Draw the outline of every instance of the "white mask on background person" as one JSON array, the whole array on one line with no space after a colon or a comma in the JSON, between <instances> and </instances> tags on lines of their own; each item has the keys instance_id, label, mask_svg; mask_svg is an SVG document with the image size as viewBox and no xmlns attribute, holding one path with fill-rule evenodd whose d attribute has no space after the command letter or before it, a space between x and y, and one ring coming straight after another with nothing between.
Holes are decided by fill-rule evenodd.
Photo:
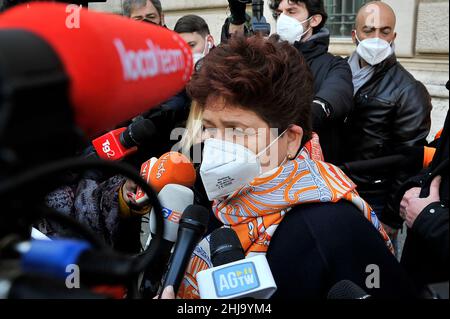
<instances>
[{"instance_id":1,"label":"white mask on background person","mask_svg":"<svg viewBox=\"0 0 450 319\"><path fill-rule=\"evenodd\" d=\"M358 40L357 51L358 55L363 59L370 65L374 66L382 62L392 54L393 54L393 49L390 43L380 38L370 38L360 41L356 35L357 42Z\"/></svg>"},{"instance_id":2,"label":"white mask on background person","mask_svg":"<svg viewBox=\"0 0 450 319\"><path fill-rule=\"evenodd\" d=\"M277 34L280 36L281 40L287 41L292 44L297 41L300 41L305 34L311 29L304 31L303 23L309 21L312 17L309 18L301 22L294 18L289 16L282 13L277 20L277 25L276 23L277 30Z\"/></svg>"},{"instance_id":3,"label":"white mask on background person","mask_svg":"<svg viewBox=\"0 0 450 319\"><path fill-rule=\"evenodd\" d=\"M249 149L242 145L219 139L211 138L205 140L204 144L203 157L200 169L200 174L209 200L220 199L234 192L250 182L263 173L259 157L268 149L288 130L286 130L275 139L262 151L256 154Z\"/></svg>"},{"instance_id":4,"label":"white mask on background person","mask_svg":"<svg viewBox=\"0 0 450 319\"><path fill-rule=\"evenodd\" d=\"M193 53L194 66L197 62L202 59L208 54L212 47L212 44L207 40L207 36L205 39L205 46L203 52L199 53Z\"/></svg>"}]
</instances>

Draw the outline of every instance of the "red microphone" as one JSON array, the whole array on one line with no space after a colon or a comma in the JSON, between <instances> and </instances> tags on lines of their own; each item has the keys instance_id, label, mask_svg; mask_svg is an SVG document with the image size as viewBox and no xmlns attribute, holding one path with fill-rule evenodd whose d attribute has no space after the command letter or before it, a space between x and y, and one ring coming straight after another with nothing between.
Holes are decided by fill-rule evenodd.
<instances>
[{"instance_id":1,"label":"red microphone","mask_svg":"<svg viewBox=\"0 0 450 319\"><path fill-rule=\"evenodd\" d=\"M166 100L180 91L190 78L193 69L191 50L182 38L174 32L159 26L135 21L121 16L90 11L60 3L31 2L8 10L0 15L0 32L13 29L20 29L31 32L49 44L59 57L70 79L70 100L78 126L90 137L112 128L119 123L127 120Z\"/></svg>"},{"instance_id":2,"label":"red microphone","mask_svg":"<svg viewBox=\"0 0 450 319\"><path fill-rule=\"evenodd\" d=\"M128 127L119 128L109 132L97 138L92 141L93 146L98 156L103 159L110 160L120 160L127 156L136 152L139 146L155 137L157 133L157 128L151 120L143 118L134 120Z\"/></svg>"},{"instance_id":3,"label":"red microphone","mask_svg":"<svg viewBox=\"0 0 450 319\"><path fill-rule=\"evenodd\" d=\"M137 147L128 148L124 147L120 141L120 135L127 129L124 127L109 132L92 141L92 143L96 152L100 158L108 160L119 160L137 151Z\"/></svg>"}]
</instances>

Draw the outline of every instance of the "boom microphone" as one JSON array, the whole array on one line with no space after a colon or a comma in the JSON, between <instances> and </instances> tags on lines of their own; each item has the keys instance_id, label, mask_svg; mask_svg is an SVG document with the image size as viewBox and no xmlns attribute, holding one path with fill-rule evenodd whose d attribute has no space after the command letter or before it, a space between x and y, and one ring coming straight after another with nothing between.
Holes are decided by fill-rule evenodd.
<instances>
[{"instance_id":1,"label":"boom microphone","mask_svg":"<svg viewBox=\"0 0 450 319\"><path fill-rule=\"evenodd\" d=\"M71 7L60 3L34 2L17 6L1 14L0 23L0 64L4 70L4 83L10 83L8 77L11 73L18 73L12 67L20 69L21 61L11 62L20 51L22 44L11 40L11 35L19 33L27 33L46 42L54 51L60 60L69 78L69 95L76 122L88 136L94 136L159 104L180 91L190 78L193 69L191 50L182 38L174 32L156 25L141 23L121 16L90 11L75 5ZM40 62L41 56L33 56L34 52L21 52L24 63L30 66L30 60L37 66ZM7 52L7 61L1 65L1 51ZM22 72L26 75L33 71L32 66Z\"/></svg>"}]
</instances>

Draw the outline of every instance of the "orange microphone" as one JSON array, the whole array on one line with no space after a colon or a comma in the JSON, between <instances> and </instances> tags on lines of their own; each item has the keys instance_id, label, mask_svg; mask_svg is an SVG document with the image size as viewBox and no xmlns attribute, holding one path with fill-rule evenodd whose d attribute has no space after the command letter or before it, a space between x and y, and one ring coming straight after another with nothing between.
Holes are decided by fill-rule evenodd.
<instances>
[{"instance_id":1,"label":"orange microphone","mask_svg":"<svg viewBox=\"0 0 450 319\"><path fill-rule=\"evenodd\" d=\"M188 187L192 187L194 185L196 178L196 172L193 165L185 155L177 152L168 152L161 156L159 159L153 158L143 163L141 167L141 177L149 183L157 193L165 186L169 184L176 184ZM147 195L138 186L135 199L138 204L147 202Z\"/></svg>"}]
</instances>

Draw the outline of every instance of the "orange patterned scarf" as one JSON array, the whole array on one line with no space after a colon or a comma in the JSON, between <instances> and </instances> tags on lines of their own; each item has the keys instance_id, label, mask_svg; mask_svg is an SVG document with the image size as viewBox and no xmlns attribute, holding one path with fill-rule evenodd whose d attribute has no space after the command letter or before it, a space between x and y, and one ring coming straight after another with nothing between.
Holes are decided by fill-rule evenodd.
<instances>
[{"instance_id":1,"label":"orange patterned scarf","mask_svg":"<svg viewBox=\"0 0 450 319\"><path fill-rule=\"evenodd\" d=\"M230 195L223 201L215 201L213 207L214 215L227 227L231 227L237 234L247 256L267 252L272 236L285 215L293 207L300 204L327 202L337 202L341 200L346 200L354 204L361 212L377 229L384 239L389 249L393 252L392 243L371 208L358 194L355 190L356 186L340 169L333 165L322 161L322 155L316 134L313 139L303 148L297 158L282 165L268 176L255 179L249 184ZM186 299L199 298L198 289L195 276L199 271L212 267L209 257L209 239L207 236L196 248L177 296Z\"/></svg>"}]
</instances>

